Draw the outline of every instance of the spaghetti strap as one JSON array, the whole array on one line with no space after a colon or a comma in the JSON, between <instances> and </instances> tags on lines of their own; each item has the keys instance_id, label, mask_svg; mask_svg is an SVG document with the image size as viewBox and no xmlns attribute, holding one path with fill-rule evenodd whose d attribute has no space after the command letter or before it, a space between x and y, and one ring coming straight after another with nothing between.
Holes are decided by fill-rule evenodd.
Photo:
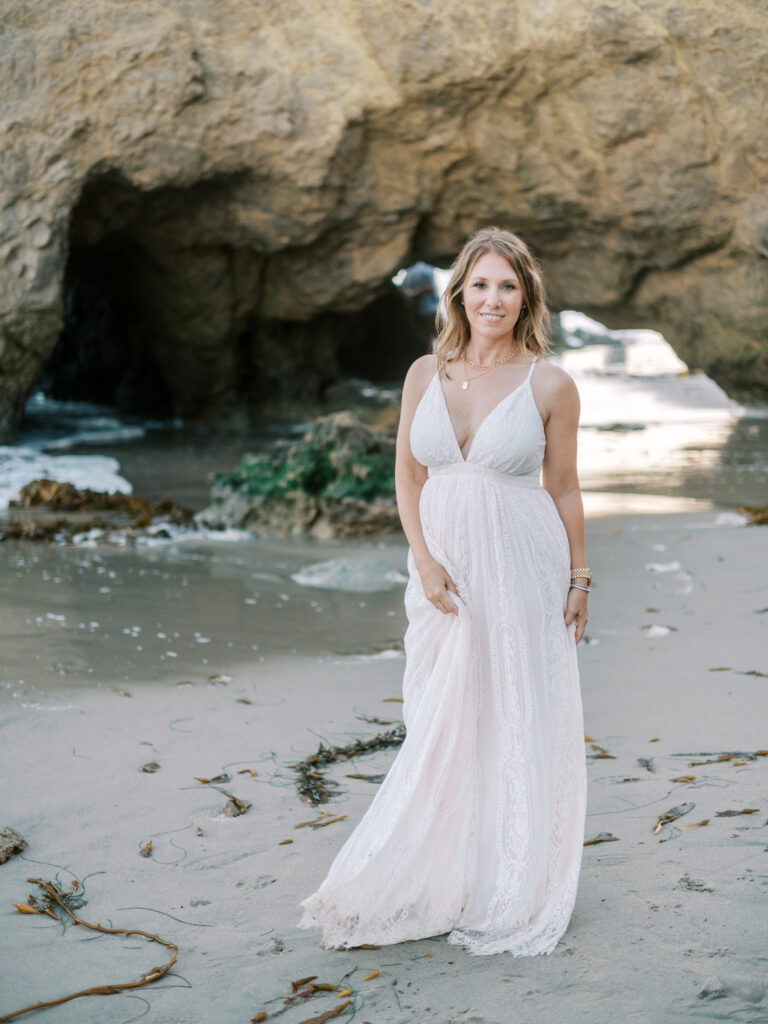
<instances>
[{"instance_id":1,"label":"spaghetti strap","mask_svg":"<svg viewBox=\"0 0 768 1024\"><path fill-rule=\"evenodd\" d=\"M527 381L531 378L538 356L534 355L532 360L528 374L526 379Z\"/></svg>"}]
</instances>

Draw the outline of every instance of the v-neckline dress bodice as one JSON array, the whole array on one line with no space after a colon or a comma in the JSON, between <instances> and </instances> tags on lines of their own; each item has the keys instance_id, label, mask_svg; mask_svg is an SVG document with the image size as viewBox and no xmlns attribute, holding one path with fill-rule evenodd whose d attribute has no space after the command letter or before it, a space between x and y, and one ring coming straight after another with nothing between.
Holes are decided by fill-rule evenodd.
<instances>
[{"instance_id":1,"label":"v-neckline dress bodice","mask_svg":"<svg viewBox=\"0 0 768 1024\"><path fill-rule=\"evenodd\" d=\"M465 456L459 444L438 371L435 372L419 402L413 418L410 434L411 449L415 458L428 468L429 476L453 473L508 477L507 482L526 487L538 487L546 440L542 420L534 399L531 380L536 361L534 357L524 381L500 400L483 419L476 431Z\"/></svg>"}]
</instances>

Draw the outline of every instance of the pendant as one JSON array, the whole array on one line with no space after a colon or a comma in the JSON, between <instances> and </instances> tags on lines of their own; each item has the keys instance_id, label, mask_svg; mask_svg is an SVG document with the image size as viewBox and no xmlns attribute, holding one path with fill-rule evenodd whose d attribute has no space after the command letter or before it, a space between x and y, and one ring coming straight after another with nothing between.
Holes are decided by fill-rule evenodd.
<instances>
[{"instance_id":1,"label":"pendant","mask_svg":"<svg viewBox=\"0 0 768 1024\"><path fill-rule=\"evenodd\" d=\"M462 382L462 388L463 390L467 390L469 386L469 382L470 381L466 380Z\"/></svg>"}]
</instances>

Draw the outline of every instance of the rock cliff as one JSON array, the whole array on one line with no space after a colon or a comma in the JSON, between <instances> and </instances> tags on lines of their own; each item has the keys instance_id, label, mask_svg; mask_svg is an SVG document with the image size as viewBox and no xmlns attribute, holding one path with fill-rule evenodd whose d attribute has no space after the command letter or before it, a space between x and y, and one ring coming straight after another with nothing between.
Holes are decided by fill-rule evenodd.
<instances>
[{"instance_id":1,"label":"rock cliff","mask_svg":"<svg viewBox=\"0 0 768 1024\"><path fill-rule=\"evenodd\" d=\"M0 17L0 87L3 142L0 185L0 428L7 436L19 422L25 398L46 371L136 408L164 406L189 419L239 422L269 396L314 393L335 378L341 349L369 344L365 317L386 349L388 312L396 307L388 277L416 257L444 264L473 228L499 222L528 238L545 264L553 306L579 308L611 324L662 329L681 356L735 391L768 396L768 144L762 107L768 87L768 12L761 0L582 0L491 0L475 7L464 0L334 0L231 0L225 5L208 0L5 0Z\"/></svg>"}]
</instances>

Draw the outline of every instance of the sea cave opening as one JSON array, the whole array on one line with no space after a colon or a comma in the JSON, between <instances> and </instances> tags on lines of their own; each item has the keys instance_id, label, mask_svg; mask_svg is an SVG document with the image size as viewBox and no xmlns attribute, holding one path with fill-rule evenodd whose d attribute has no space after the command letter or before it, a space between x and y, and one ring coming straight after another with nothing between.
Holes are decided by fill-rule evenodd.
<instances>
[{"instance_id":1,"label":"sea cave opening","mask_svg":"<svg viewBox=\"0 0 768 1024\"><path fill-rule=\"evenodd\" d=\"M145 278L151 272L147 253L127 234L118 231L108 234L93 245L74 242L70 248L65 272L64 291L64 324L57 343L45 366L39 386L44 395L53 399L91 402L141 416L168 417L172 399L151 351L154 336L152 317L145 298Z\"/></svg>"}]
</instances>

